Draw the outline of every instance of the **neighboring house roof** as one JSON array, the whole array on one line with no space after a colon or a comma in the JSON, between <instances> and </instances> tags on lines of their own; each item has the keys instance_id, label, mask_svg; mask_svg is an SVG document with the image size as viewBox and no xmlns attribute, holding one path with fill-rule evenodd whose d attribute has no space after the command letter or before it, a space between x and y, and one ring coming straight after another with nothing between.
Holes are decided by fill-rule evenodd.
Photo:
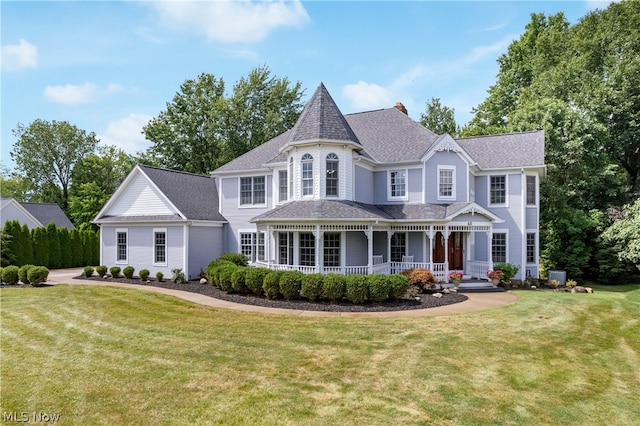
<instances>
[{"instance_id":1,"label":"neighboring house roof","mask_svg":"<svg viewBox=\"0 0 640 426\"><path fill-rule=\"evenodd\" d=\"M167 169L138 164L125 180L121 186L97 215L95 222L158 221L193 220L216 221L227 221L219 212L218 203L219 199L215 179L211 177ZM147 177L166 200L174 206L177 212L173 214L160 214L151 212L147 215L125 215L109 214L110 208L127 189L127 184L139 173Z\"/></svg>"},{"instance_id":2,"label":"neighboring house roof","mask_svg":"<svg viewBox=\"0 0 640 426\"><path fill-rule=\"evenodd\" d=\"M44 227L53 222L57 228L66 228L71 230L75 227L57 203L43 203L19 202L12 198L2 198L0 206L0 210L5 210L5 214L3 214L3 224L7 218L5 209L9 209L12 204L17 214L23 218L16 218L20 223L40 227Z\"/></svg>"},{"instance_id":3,"label":"neighboring house roof","mask_svg":"<svg viewBox=\"0 0 640 426\"><path fill-rule=\"evenodd\" d=\"M423 221L451 220L460 214L471 212L485 215L490 221L501 222L501 219L474 203L467 202L448 205L440 204L409 204L373 205L344 200L310 200L306 201L294 201L277 207L253 218L250 222L258 222L287 221L294 220L298 221L339 220L372 220L393 221L400 220Z\"/></svg>"},{"instance_id":4,"label":"neighboring house roof","mask_svg":"<svg viewBox=\"0 0 640 426\"><path fill-rule=\"evenodd\" d=\"M359 143L356 135L339 109L324 85L321 83L305 107L301 115L293 127L289 143L315 141L348 141Z\"/></svg>"},{"instance_id":5,"label":"neighboring house roof","mask_svg":"<svg viewBox=\"0 0 640 426\"><path fill-rule=\"evenodd\" d=\"M75 228L73 224L62 210L58 204L54 203L39 203L21 202L20 204L44 226L47 226L49 223L54 222L57 228L66 228L70 230Z\"/></svg>"}]
</instances>

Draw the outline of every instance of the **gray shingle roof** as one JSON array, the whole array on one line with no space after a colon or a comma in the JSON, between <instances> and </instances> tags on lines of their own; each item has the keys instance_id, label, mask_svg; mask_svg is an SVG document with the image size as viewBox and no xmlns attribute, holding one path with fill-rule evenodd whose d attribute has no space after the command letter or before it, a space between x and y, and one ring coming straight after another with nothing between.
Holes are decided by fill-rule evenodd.
<instances>
[{"instance_id":1,"label":"gray shingle roof","mask_svg":"<svg viewBox=\"0 0 640 426\"><path fill-rule=\"evenodd\" d=\"M456 140L463 149L477 162L479 167L483 169L495 169L513 167L542 166L545 164L544 159L544 131L538 131L463 138Z\"/></svg>"},{"instance_id":2,"label":"gray shingle roof","mask_svg":"<svg viewBox=\"0 0 640 426\"><path fill-rule=\"evenodd\" d=\"M54 222L57 228L66 228L70 230L74 229L74 225L72 223L59 206L57 203L40 203L20 202L20 205L39 221L43 226L47 226L49 223Z\"/></svg>"},{"instance_id":3,"label":"gray shingle roof","mask_svg":"<svg viewBox=\"0 0 640 426\"><path fill-rule=\"evenodd\" d=\"M358 143L358 138L347 122L324 85L321 83L305 107L302 113L293 128L289 143L305 141L339 140L350 141Z\"/></svg>"},{"instance_id":4,"label":"gray shingle roof","mask_svg":"<svg viewBox=\"0 0 640 426\"><path fill-rule=\"evenodd\" d=\"M142 165L138 165L144 174L148 176L153 182L177 208L181 212L190 220L227 221L219 212L218 195L215 179L211 177Z\"/></svg>"},{"instance_id":5,"label":"gray shingle roof","mask_svg":"<svg viewBox=\"0 0 640 426\"><path fill-rule=\"evenodd\" d=\"M381 164L389 163L418 162L437 143L438 135L427 129L394 107L385 109L345 115L341 114L325 87L322 83L312 97L293 129L286 132L219 168L214 172L245 171L264 168L265 164L286 161L286 155L280 151L288 144L306 140L347 140L358 142L363 148L359 154ZM462 148L476 161L480 168L487 169L534 166L544 166L544 131L518 133L456 139Z\"/></svg>"}]
</instances>

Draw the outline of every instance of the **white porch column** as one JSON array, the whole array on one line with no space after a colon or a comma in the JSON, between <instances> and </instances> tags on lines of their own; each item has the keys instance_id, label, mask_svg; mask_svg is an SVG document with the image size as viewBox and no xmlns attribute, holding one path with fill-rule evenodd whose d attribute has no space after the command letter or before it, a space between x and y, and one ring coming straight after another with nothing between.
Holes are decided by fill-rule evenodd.
<instances>
[{"instance_id":1,"label":"white porch column","mask_svg":"<svg viewBox=\"0 0 640 426\"><path fill-rule=\"evenodd\" d=\"M395 233L395 231L387 231L388 244L387 245L387 262L391 262L391 241L392 237Z\"/></svg>"},{"instance_id":2,"label":"white porch column","mask_svg":"<svg viewBox=\"0 0 640 426\"><path fill-rule=\"evenodd\" d=\"M488 230L487 233L487 253L488 259L489 269L493 269L492 247L492 230Z\"/></svg>"},{"instance_id":3,"label":"white porch column","mask_svg":"<svg viewBox=\"0 0 640 426\"><path fill-rule=\"evenodd\" d=\"M267 265L268 269L270 267L271 251L271 234L270 229L271 231L270 225L267 225L266 231L265 234L265 249L264 247L265 254Z\"/></svg>"},{"instance_id":4,"label":"white porch column","mask_svg":"<svg viewBox=\"0 0 640 426\"><path fill-rule=\"evenodd\" d=\"M323 239L324 232L320 230L320 226L316 225L315 229L313 232L315 239L315 269L317 273L322 273L323 256L322 238Z\"/></svg>"},{"instance_id":5,"label":"white porch column","mask_svg":"<svg viewBox=\"0 0 640 426\"><path fill-rule=\"evenodd\" d=\"M434 242L433 244L434 238L434 231L432 227L430 227L430 229L426 231L425 232L429 240L429 253L428 257L429 265L429 269L433 270L433 258Z\"/></svg>"},{"instance_id":6,"label":"white porch column","mask_svg":"<svg viewBox=\"0 0 640 426\"><path fill-rule=\"evenodd\" d=\"M366 238L367 236L368 244L368 250L367 257L368 261L367 265L368 269L368 273L371 274L373 273L373 258L372 260L373 252L373 229L372 225L368 225L368 230L364 231Z\"/></svg>"}]
</instances>

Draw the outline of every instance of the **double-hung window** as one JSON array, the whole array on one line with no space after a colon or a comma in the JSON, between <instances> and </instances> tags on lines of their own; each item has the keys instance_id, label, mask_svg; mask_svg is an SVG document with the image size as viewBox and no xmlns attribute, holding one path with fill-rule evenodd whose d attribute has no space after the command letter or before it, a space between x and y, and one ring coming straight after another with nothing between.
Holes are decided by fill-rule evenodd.
<instances>
[{"instance_id":1,"label":"double-hung window","mask_svg":"<svg viewBox=\"0 0 640 426\"><path fill-rule=\"evenodd\" d=\"M438 167L438 199L445 200L451 200L455 198L455 167Z\"/></svg>"},{"instance_id":2,"label":"double-hung window","mask_svg":"<svg viewBox=\"0 0 640 426\"><path fill-rule=\"evenodd\" d=\"M341 233L328 233L328 232L324 234L323 240L324 248L323 252L324 260L324 267L339 267L341 262L340 257L340 249Z\"/></svg>"},{"instance_id":3,"label":"double-hung window","mask_svg":"<svg viewBox=\"0 0 640 426\"><path fill-rule=\"evenodd\" d=\"M490 204L502 204L502 205L506 204L506 175L498 175L496 176L490 176Z\"/></svg>"},{"instance_id":4,"label":"double-hung window","mask_svg":"<svg viewBox=\"0 0 640 426\"><path fill-rule=\"evenodd\" d=\"M309 154L304 154L301 160L302 172L302 195L305 196L313 195L314 191L313 161L313 157Z\"/></svg>"},{"instance_id":5,"label":"double-hung window","mask_svg":"<svg viewBox=\"0 0 640 426\"><path fill-rule=\"evenodd\" d=\"M536 233L526 233L526 260L527 264L532 264L536 263Z\"/></svg>"},{"instance_id":6,"label":"double-hung window","mask_svg":"<svg viewBox=\"0 0 640 426\"><path fill-rule=\"evenodd\" d=\"M167 236L166 229L153 229L154 239L154 264L159 265L167 265Z\"/></svg>"},{"instance_id":7,"label":"double-hung window","mask_svg":"<svg viewBox=\"0 0 640 426\"><path fill-rule=\"evenodd\" d=\"M265 176L255 176L253 177L244 177L240 178L240 205L265 205Z\"/></svg>"},{"instance_id":8,"label":"double-hung window","mask_svg":"<svg viewBox=\"0 0 640 426\"><path fill-rule=\"evenodd\" d=\"M116 263L128 263L128 229L116 229Z\"/></svg>"},{"instance_id":9,"label":"double-hung window","mask_svg":"<svg viewBox=\"0 0 640 426\"><path fill-rule=\"evenodd\" d=\"M532 176L528 175L526 178L526 204L529 206L535 206L536 204L537 193L536 186L536 176Z\"/></svg>"},{"instance_id":10,"label":"double-hung window","mask_svg":"<svg viewBox=\"0 0 640 426\"><path fill-rule=\"evenodd\" d=\"M389 172L389 189L391 198L406 198L406 174L407 174L406 170L393 170Z\"/></svg>"},{"instance_id":11,"label":"double-hung window","mask_svg":"<svg viewBox=\"0 0 640 426\"><path fill-rule=\"evenodd\" d=\"M492 258L493 262L506 262L507 244L507 240L506 233L493 233L492 240Z\"/></svg>"},{"instance_id":12,"label":"double-hung window","mask_svg":"<svg viewBox=\"0 0 640 426\"><path fill-rule=\"evenodd\" d=\"M406 253L406 233L399 233L397 232L392 235L390 243L391 253L391 262L401 262L403 257Z\"/></svg>"},{"instance_id":13,"label":"double-hung window","mask_svg":"<svg viewBox=\"0 0 640 426\"><path fill-rule=\"evenodd\" d=\"M279 192L279 202L283 202L287 201L288 197L288 176L287 170L281 170L278 172Z\"/></svg>"},{"instance_id":14,"label":"double-hung window","mask_svg":"<svg viewBox=\"0 0 640 426\"><path fill-rule=\"evenodd\" d=\"M262 231L258 233L254 232L240 232L240 252L248 258L250 262L261 261L265 260L265 235Z\"/></svg>"},{"instance_id":15,"label":"double-hung window","mask_svg":"<svg viewBox=\"0 0 640 426\"><path fill-rule=\"evenodd\" d=\"M329 153L326 158L326 186L325 190L326 192L326 196L338 196L339 186L338 187L339 180L338 175L339 171L338 169L339 161L338 156L334 153Z\"/></svg>"},{"instance_id":16,"label":"double-hung window","mask_svg":"<svg viewBox=\"0 0 640 426\"><path fill-rule=\"evenodd\" d=\"M299 264L303 266L315 266L315 237L313 233L307 232L303 232L299 234Z\"/></svg>"}]
</instances>

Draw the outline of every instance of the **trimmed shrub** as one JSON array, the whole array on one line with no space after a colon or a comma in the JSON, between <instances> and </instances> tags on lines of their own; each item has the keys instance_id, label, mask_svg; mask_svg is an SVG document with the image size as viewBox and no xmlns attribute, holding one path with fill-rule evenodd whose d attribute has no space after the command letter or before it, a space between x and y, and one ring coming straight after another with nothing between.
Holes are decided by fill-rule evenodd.
<instances>
[{"instance_id":1,"label":"trimmed shrub","mask_svg":"<svg viewBox=\"0 0 640 426\"><path fill-rule=\"evenodd\" d=\"M132 279L134 274L135 268L131 266L127 266L122 271L124 276L128 279Z\"/></svg>"},{"instance_id":2,"label":"trimmed shrub","mask_svg":"<svg viewBox=\"0 0 640 426\"><path fill-rule=\"evenodd\" d=\"M252 292L257 295L263 295L263 285L264 279L267 274L271 272L271 270L266 268L248 268L245 278L245 283L248 288Z\"/></svg>"},{"instance_id":3,"label":"trimmed shrub","mask_svg":"<svg viewBox=\"0 0 640 426\"><path fill-rule=\"evenodd\" d=\"M247 267L238 267L232 274L231 278L232 284L232 288L235 292L240 293L247 293L250 291L246 285L246 281Z\"/></svg>"},{"instance_id":4,"label":"trimmed shrub","mask_svg":"<svg viewBox=\"0 0 640 426\"><path fill-rule=\"evenodd\" d=\"M301 286L301 282L304 275L301 271L286 271L281 275L279 282L279 290L283 297L288 300L297 299L300 297Z\"/></svg>"},{"instance_id":5,"label":"trimmed shrub","mask_svg":"<svg viewBox=\"0 0 640 426\"><path fill-rule=\"evenodd\" d=\"M70 235L67 228L62 227L57 230L60 244L61 252L61 260L63 268L69 268L74 266L72 263L72 256Z\"/></svg>"},{"instance_id":6,"label":"trimmed shrub","mask_svg":"<svg viewBox=\"0 0 640 426\"><path fill-rule=\"evenodd\" d=\"M19 279L19 270L18 266L13 265L9 265L2 269L2 281L7 284L13 285L18 283Z\"/></svg>"},{"instance_id":7,"label":"trimmed shrub","mask_svg":"<svg viewBox=\"0 0 640 426\"><path fill-rule=\"evenodd\" d=\"M84 256L83 251L82 238L79 230L74 229L69 232L71 251L71 258L72 266L75 267L82 266Z\"/></svg>"},{"instance_id":8,"label":"trimmed shrub","mask_svg":"<svg viewBox=\"0 0 640 426\"><path fill-rule=\"evenodd\" d=\"M226 253L219 257L220 260L226 260L231 262L238 266L248 266L248 259L244 254L240 253Z\"/></svg>"},{"instance_id":9,"label":"trimmed shrub","mask_svg":"<svg viewBox=\"0 0 640 426\"><path fill-rule=\"evenodd\" d=\"M501 270L504 274L501 280L501 282L506 284L510 283L511 279L516 275L519 270L519 266L508 263L500 262L496 262L498 263L494 263L494 270Z\"/></svg>"},{"instance_id":10,"label":"trimmed shrub","mask_svg":"<svg viewBox=\"0 0 640 426\"><path fill-rule=\"evenodd\" d=\"M26 264L34 264L33 243L31 235L31 232L28 226L24 224L21 229L21 239L23 254L23 259Z\"/></svg>"},{"instance_id":11,"label":"trimmed shrub","mask_svg":"<svg viewBox=\"0 0 640 426\"><path fill-rule=\"evenodd\" d=\"M38 287L43 283L47 281L49 272L49 269L43 266L34 266L28 270L28 279L32 286Z\"/></svg>"},{"instance_id":12,"label":"trimmed shrub","mask_svg":"<svg viewBox=\"0 0 640 426\"><path fill-rule=\"evenodd\" d=\"M29 280L28 279L28 270L33 267L34 267L34 265L28 264L20 267L18 273L19 280L24 284L30 284Z\"/></svg>"},{"instance_id":13,"label":"trimmed shrub","mask_svg":"<svg viewBox=\"0 0 640 426\"><path fill-rule=\"evenodd\" d=\"M388 280L390 289L389 294L389 298L393 300L397 299L403 296L407 291L409 287L409 283L408 278L402 275L395 274L388 276Z\"/></svg>"},{"instance_id":14,"label":"trimmed shrub","mask_svg":"<svg viewBox=\"0 0 640 426\"><path fill-rule=\"evenodd\" d=\"M346 280L345 276L337 274L328 274L324 277L323 284L323 293L330 301L335 302L341 299L345 295L346 285Z\"/></svg>"},{"instance_id":15,"label":"trimmed shrub","mask_svg":"<svg viewBox=\"0 0 640 426\"><path fill-rule=\"evenodd\" d=\"M159 282L163 282L164 274L160 271L159 270L156 274L156 281Z\"/></svg>"},{"instance_id":16,"label":"trimmed shrub","mask_svg":"<svg viewBox=\"0 0 640 426\"><path fill-rule=\"evenodd\" d=\"M120 274L121 268L117 266L116 266L109 268L110 273L113 278L118 278Z\"/></svg>"},{"instance_id":17,"label":"trimmed shrub","mask_svg":"<svg viewBox=\"0 0 640 426\"><path fill-rule=\"evenodd\" d=\"M226 292L230 292L233 291L233 285L232 278L233 274L238 268L238 266L234 264L225 265L221 266L218 275L218 285L220 289Z\"/></svg>"},{"instance_id":18,"label":"trimmed shrub","mask_svg":"<svg viewBox=\"0 0 640 426\"><path fill-rule=\"evenodd\" d=\"M321 297L323 287L324 275L317 273L313 274L307 274L302 278L301 283L301 295L306 298L311 302L315 301Z\"/></svg>"},{"instance_id":19,"label":"trimmed shrub","mask_svg":"<svg viewBox=\"0 0 640 426\"><path fill-rule=\"evenodd\" d=\"M93 275L94 269L94 268L90 266L86 266L84 269L84 276L86 277L90 277Z\"/></svg>"},{"instance_id":20,"label":"trimmed shrub","mask_svg":"<svg viewBox=\"0 0 640 426\"><path fill-rule=\"evenodd\" d=\"M57 229L55 224L56 223L52 222L47 225L46 229L48 237L49 247L49 268L60 268L62 265L62 254L61 249L60 242Z\"/></svg>"},{"instance_id":21,"label":"trimmed shrub","mask_svg":"<svg viewBox=\"0 0 640 426\"><path fill-rule=\"evenodd\" d=\"M271 271L264 277L263 286L263 290L265 295L270 299L274 299L278 298L279 294L279 282L282 272L278 271Z\"/></svg>"},{"instance_id":22,"label":"trimmed shrub","mask_svg":"<svg viewBox=\"0 0 640 426\"><path fill-rule=\"evenodd\" d=\"M141 269L139 272L139 278L144 281L147 281L150 274L150 271L146 269Z\"/></svg>"},{"instance_id":23,"label":"trimmed shrub","mask_svg":"<svg viewBox=\"0 0 640 426\"><path fill-rule=\"evenodd\" d=\"M232 262L220 258L211 262L207 265L206 272L206 277L208 281L217 287L220 287L219 280L219 275L221 267L228 265L237 266Z\"/></svg>"},{"instance_id":24,"label":"trimmed shrub","mask_svg":"<svg viewBox=\"0 0 640 426\"><path fill-rule=\"evenodd\" d=\"M367 276L367 282L369 289L369 299L374 302L379 303L384 301L388 299L389 295L389 289L390 289L388 277L387 275L379 274L372 274Z\"/></svg>"},{"instance_id":25,"label":"trimmed shrub","mask_svg":"<svg viewBox=\"0 0 640 426\"><path fill-rule=\"evenodd\" d=\"M368 295L368 286L366 276L362 275L350 275L346 277L346 297L351 303L358 304L362 304L367 299Z\"/></svg>"},{"instance_id":26,"label":"trimmed shrub","mask_svg":"<svg viewBox=\"0 0 640 426\"><path fill-rule=\"evenodd\" d=\"M107 272L107 266L103 265L99 265L101 266L96 267L96 271L101 278L104 278Z\"/></svg>"},{"instance_id":27,"label":"trimmed shrub","mask_svg":"<svg viewBox=\"0 0 640 426\"><path fill-rule=\"evenodd\" d=\"M186 279L185 274L180 267L172 270L172 282L179 284L185 284L187 280Z\"/></svg>"},{"instance_id":28,"label":"trimmed shrub","mask_svg":"<svg viewBox=\"0 0 640 426\"><path fill-rule=\"evenodd\" d=\"M44 227L39 227L32 230L32 235L34 258L34 264L43 265L49 265L49 243L47 231Z\"/></svg>"}]
</instances>

